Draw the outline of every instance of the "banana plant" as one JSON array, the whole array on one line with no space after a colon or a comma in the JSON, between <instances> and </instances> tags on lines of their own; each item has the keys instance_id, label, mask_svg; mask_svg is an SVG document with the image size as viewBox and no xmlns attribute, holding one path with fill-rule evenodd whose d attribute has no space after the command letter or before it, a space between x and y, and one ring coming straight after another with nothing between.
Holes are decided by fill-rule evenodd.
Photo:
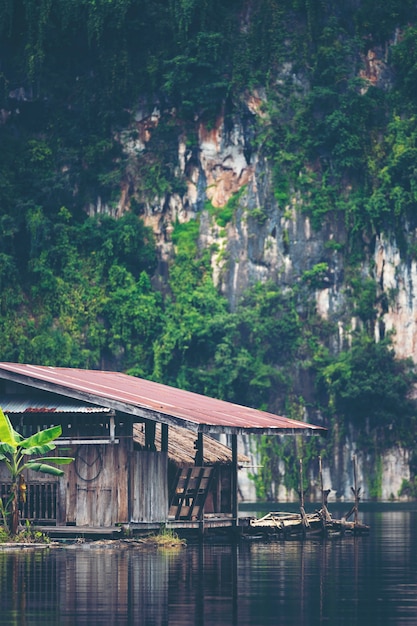
<instances>
[{"instance_id":1,"label":"banana plant","mask_svg":"<svg viewBox=\"0 0 417 626\"><path fill-rule=\"evenodd\" d=\"M56 448L54 442L62 433L61 425L42 430L27 438L15 431L8 417L0 407L0 462L4 462L9 472L11 480L11 489L10 494L5 505L0 495L0 510L5 528L13 535L17 534L19 523L19 499L24 501L25 491L24 470L30 470L62 477L64 471L54 466L68 464L75 460L71 457L44 456ZM8 518L10 514L11 524L9 527ZM33 456L37 458L28 458Z\"/></svg>"}]
</instances>

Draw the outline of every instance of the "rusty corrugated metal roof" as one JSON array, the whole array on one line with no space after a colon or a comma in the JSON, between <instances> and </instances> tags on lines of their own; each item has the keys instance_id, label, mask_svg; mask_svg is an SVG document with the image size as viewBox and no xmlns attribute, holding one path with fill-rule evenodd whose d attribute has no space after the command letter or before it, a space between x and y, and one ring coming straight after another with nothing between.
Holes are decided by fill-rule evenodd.
<instances>
[{"instance_id":1,"label":"rusty corrugated metal roof","mask_svg":"<svg viewBox=\"0 0 417 626\"><path fill-rule=\"evenodd\" d=\"M15 382L78 399L90 403L109 407L132 415L186 428L195 432L222 432L234 434L249 432L260 434L325 434L326 430L320 427L262 411L220 400L117 372L8 363L2 362L0 366L0 377Z\"/></svg>"},{"instance_id":2,"label":"rusty corrugated metal roof","mask_svg":"<svg viewBox=\"0 0 417 626\"><path fill-rule=\"evenodd\" d=\"M41 413L87 413L89 414L94 413L107 414L112 412L112 409L105 407L90 405L81 402L60 400L56 398L52 401L46 400L36 400L28 398L12 398L4 396L0 396L0 406L4 413L16 414Z\"/></svg>"}]
</instances>

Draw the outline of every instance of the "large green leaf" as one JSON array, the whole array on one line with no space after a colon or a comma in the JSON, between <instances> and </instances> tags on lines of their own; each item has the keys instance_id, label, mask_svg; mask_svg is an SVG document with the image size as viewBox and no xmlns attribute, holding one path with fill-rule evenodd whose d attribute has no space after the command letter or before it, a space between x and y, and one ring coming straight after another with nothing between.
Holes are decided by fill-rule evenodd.
<instances>
[{"instance_id":1,"label":"large green leaf","mask_svg":"<svg viewBox=\"0 0 417 626\"><path fill-rule=\"evenodd\" d=\"M40 456L45 454L55 449L56 445L52 443L45 443L47 444L39 445L27 448L21 448L21 453L24 455L35 455Z\"/></svg>"},{"instance_id":2,"label":"large green leaf","mask_svg":"<svg viewBox=\"0 0 417 626\"><path fill-rule=\"evenodd\" d=\"M48 463L54 463L60 465L68 464L74 461L74 457L45 457L38 459L34 459L28 462L25 466L26 467L27 467L32 464L41 463L45 462Z\"/></svg>"},{"instance_id":3,"label":"large green leaf","mask_svg":"<svg viewBox=\"0 0 417 626\"><path fill-rule=\"evenodd\" d=\"M6 455L10 455L14 453L15 452L15 448L7 443L1 443L0 446L0 453L2 456Z\"/></svg>"},{"instance_id":4,"label":"large green leaf","mask_svg":"<svg viewBox=\"0 0 417 626\"><path fill-rule=\"evenodd\" d=\"M62 432L61 426L55 426L50 428L40 431L29 437L20 441L20 446L25 449L32 448L38 446L42 446L51 442L60 436Z\"/></svg>"},{"instance_id":5,"label":"large green leaf","mask_svg":"<svg viewBox=\"0 0 417 626\"><path fill-rule=\"evenodd\" d=\"M64 471L55 467L39 462L30 462L25 465L25 469L28 469L36 472L40 472L57 476L64 476Z\"/></svg>"},{"instance_id":6,"label":"large green leaf","mask_svg":"<svg viewBox=\"0 0 417 626\"><path fill-rule=\"evenodd\" d=\"M19 443L20 437L13 428L9 419L7 415L6 416L0 407L0 441L4 443L8 444L15 449Z\"/></svg>"}]
</instances>

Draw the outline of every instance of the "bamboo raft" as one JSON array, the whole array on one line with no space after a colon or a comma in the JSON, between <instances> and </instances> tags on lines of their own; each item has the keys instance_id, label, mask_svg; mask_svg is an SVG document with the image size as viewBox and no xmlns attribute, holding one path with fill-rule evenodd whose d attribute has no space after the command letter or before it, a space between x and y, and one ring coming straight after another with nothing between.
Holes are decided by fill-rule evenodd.
<instances>
[{"instance_id":1,"label":"bamboo raft","mask_svg":"<svg viewBox=\"0 0 417 626\"><path fill-rule=\"evenodd\" d=\"M370 532L370 527L358 521L349 521L345 518L339 519L333 519L327 509L325 510L321 509L311 514L299 513L271 512L259 519L251 519L246 530L248 536L255 536L259 535L263 538L277 536L284 538L298 537L303 538L314 536L322 536L343 535L347 533L357 535L366 534Z\"/></svg>"},{"instance_id":2,"label":"bamboo raft","mask_svg":"<svg viewBox=\"0 0 417 626\"><path fill-rule=\"evenodd\" d=\"M271 512L259 519L251 519L246 532L248 537L270 538L276 536L283 538L289 538L294 537L305 538L309 536L322 536L343 535L347 533L355 535L361 535L369 533L370 527L359 521L358 510L361 488L357 487L356 470L356 460L353 456L354 484L351 488L354 498L354 503L348 514L340 519L334 519L328 510L327 501L331 489L323 490L321 458L319 456L319 469L322 500L321 508L313 513L305 513L304 500L302 460L300 458L300 513ZM353 514L353 522L348 520Z\"/></svg>"}]
</instances>

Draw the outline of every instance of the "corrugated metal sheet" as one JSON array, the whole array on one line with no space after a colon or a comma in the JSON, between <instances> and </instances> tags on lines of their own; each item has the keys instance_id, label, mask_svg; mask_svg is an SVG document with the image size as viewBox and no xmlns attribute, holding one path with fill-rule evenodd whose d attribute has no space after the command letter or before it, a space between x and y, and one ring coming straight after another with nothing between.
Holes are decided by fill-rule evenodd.
<instances>
[{"instance_id":1,"label":"corrugated metal sheet","mask_svg":"<svg viewBox=\"0 0 417 626\"><path fill-rule=\"evenodd\" d=\"M183 390L116 372L54 367L9 363L0 363L0 377L34 387L123 411L130 414L202 432L225 432L235 434L246 432L278 434L323 434L327 431L323 428L302 422Z\"/></svg>"},{"instance_id":2,"label":"corrugated metal sheet","mask_svg":"<svg viewBox=\"0 0 417 626\"><path fill-rule=\"evenodd\" d=\"M65 401L54 400L53 402L42 400L32 400L29 398L12 399L0 396L0 406L5 413L15 414L32 413L102 413L107 414L112 413L112 409L105 407L91 405L87 405L81 402L75 402L69 403Z\"/></svg>"}]
</instances>

